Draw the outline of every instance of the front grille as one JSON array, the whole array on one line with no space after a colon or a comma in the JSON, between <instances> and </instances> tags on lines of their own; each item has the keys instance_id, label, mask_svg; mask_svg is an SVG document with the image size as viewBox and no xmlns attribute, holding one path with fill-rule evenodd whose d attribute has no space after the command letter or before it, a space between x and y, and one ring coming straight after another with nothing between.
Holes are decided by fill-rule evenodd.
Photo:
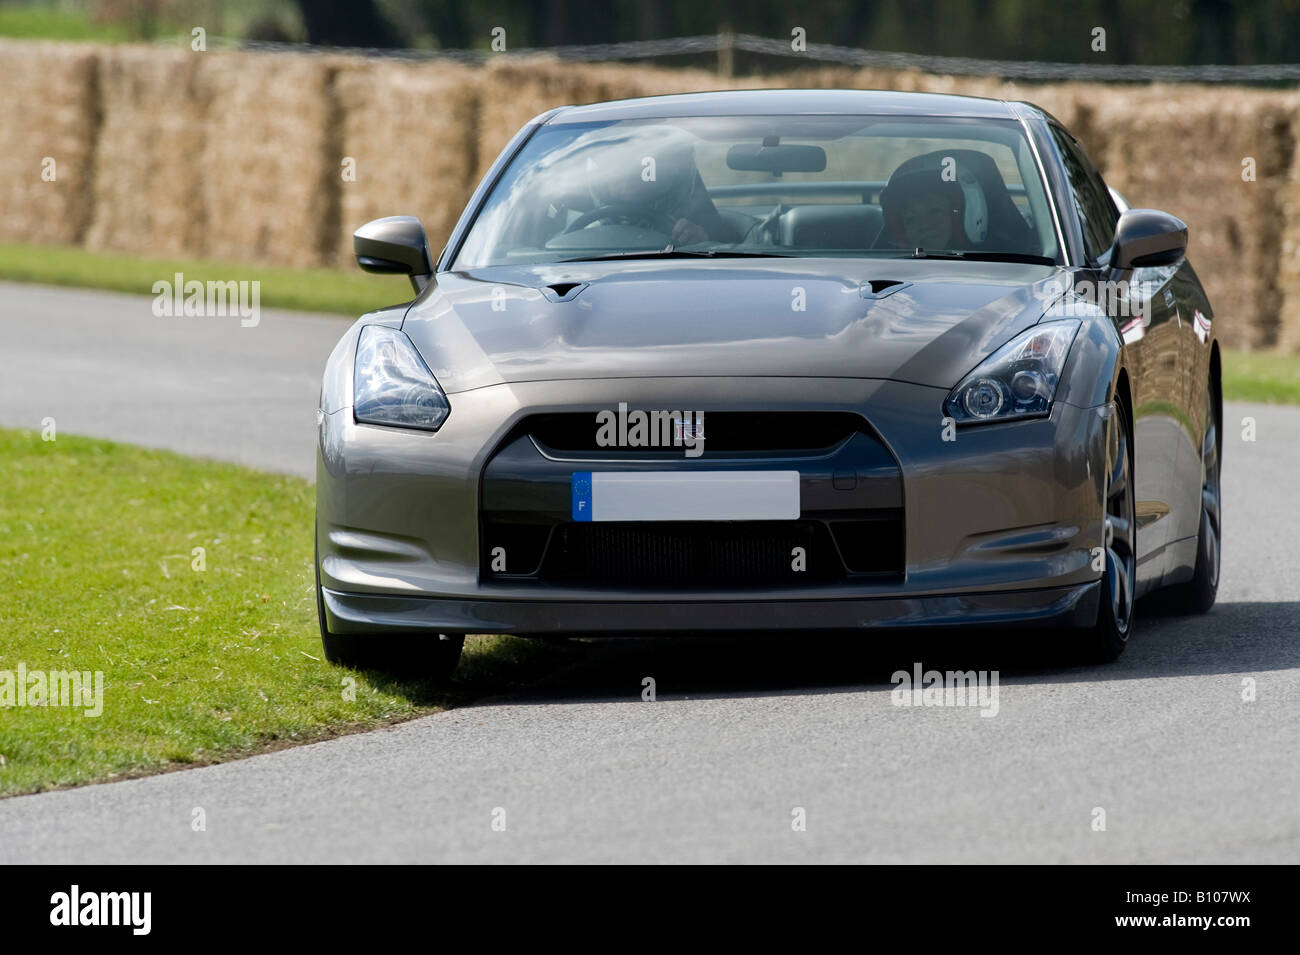
<instances>
[{"instance_id":1,"label":"front grille","mask_svg":"<svg viewBox=\"0 0 1300 955\"><path fill-rule=\"evenodd\" d=\"M871 433L864 418L849 412L704 412L705 437L703 447L706 454L718 452L803 452L833 448L857 432ZM638 449L601 447L597 442L596 413L550 413L530 416L521 423L520 430L530 435L547 450L558 452L603 452ZM660 422L660 432L652 449L672 448L673 424ZM681 447L675 447L676 456L682 456Z\"/></svg>"},{"instance_id":2,"label":"front grille","mask_svg":"<svg viewBox=\"0 0 1300 955\"><path fill-rule=\"evenodd\" d=\"M557 527L539 576L547 582L589 586L700 588L765 586L823 581L839 572L826 526L819 521L776 521L764 522L568 523Z\"/></svg>"},{"instance_id":3,"label":"front grille","mask_svg":"<svg viewBox=\"0 0 1300 955\"><path fill-rule=\"evenodd\" d=\"M701 459L683 460L680 450L630 454L618 449L596 449L594 412L539 413L521 419L490 456L482 476L480 513L481 581L517 587L571 587L589 591L656 590L662 591L721 590L760 593L764 590L828 587L902 579L905 568L903 489L898 463L864 418L852 412L723 412L706 414L706 453ZM663 470L666 457L675 457L670 470L798 470L800 477L800 514L798 520L756 521L573 522L573 479L579 471L633 472Z\"/></svg>"}]
</instances>

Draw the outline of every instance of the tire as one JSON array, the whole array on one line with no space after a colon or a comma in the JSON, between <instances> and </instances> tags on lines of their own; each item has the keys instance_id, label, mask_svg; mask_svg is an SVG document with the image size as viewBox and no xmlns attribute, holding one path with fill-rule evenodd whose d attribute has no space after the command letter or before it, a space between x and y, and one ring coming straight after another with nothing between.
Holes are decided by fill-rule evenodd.
<instances>
[{"instance_id":1,"label":"tire","mask_svg":"<svg viewBox=\"0 0 1300 955\"><path fill-rule=\"evenodd\" d=\"M1107 442L1107 477L1104 506L1105 567L1103 571L1100 603L1096 625L1083 633L1080 650L1087 663L1111 663L1125 651L1132 633L1136 587L1136 530L1133 470L1133 448L1129 410L1123 398L1117 397L1115 404L1115 426Z\"/></svg>"},{"instance_id":2,"label":"tire","mask_svg":"<svg viewBox=\"0 0 1300 955\"><path fill-rule=\"evenodd\" d=\"M1202 489L1201 514L1196 563L1192 580L1186 583L1173 585L1160 594L1162 608L1174 614L1200 614L1208 612L1215 603L1221 568L1221 455L1215 397L1215 387L1212 381L1207 388L1206 422L1202 439Z\"/></svg>"},{"instance_id":3,"label":"tire","mask_svg":"<svg viewBox=\"0 0 1300 955\"><path fill-rule=\"evenodd\" d=\"M396 675L438 681L447 681L458 664L463 648L465 635L433 632L409 634L333 634L328 629L320 577L319 548L316 544L314 558L317 613L322 645L326 659L331 663L353 669L373 669Z\"/></svg>"}]
</instances>

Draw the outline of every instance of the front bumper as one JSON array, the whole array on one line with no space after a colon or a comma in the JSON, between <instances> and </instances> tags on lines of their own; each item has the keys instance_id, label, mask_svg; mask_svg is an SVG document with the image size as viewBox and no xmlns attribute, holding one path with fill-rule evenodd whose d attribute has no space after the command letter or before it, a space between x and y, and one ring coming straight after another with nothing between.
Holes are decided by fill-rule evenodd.
<instances>
[{"instance_id":1,"label":"front bumper","mask_svg":"<svg viewBox=\"0 0 1300 955\"><path fill-rule=\"evenodd\" d=\"M656 632L798 631L933 627L1086 627L1096 622L1100 582L1062 588L922 597L823 599L816 600L674 601L474 600L343 593L326 588L322 591L328 627L331 633L470 632L541 635L556 634L632 634Z\"/></svg>"},{"instance_id":2,"label":"front bumper","mask_svg":"<svg viewBox=\"0 0 1300 955\"><path fill-rule=\"evenodd\" d=\"M885 380L780 378L657 378L502 384L450 395L453 412L437 434L355 424L349 406L321 416L317 490L317 536L329 629L341 633L413 628L450 631L545 632L817 628L1028 623L1082 625L1095 620L1097 572L1091 566L1102 539L1107 407L1085 408L1057 400L1050 418L960 429L947 441L940 411L946 391ZM896 463L901 482L903 551L902 573L771 588L601 589L572 581L544 586L529 580L493 579L483 573L484 473L518 422L530 415L616 408L621 401L638 408L852 412L864 415ZM700 465L711 465L707 444Z\"/></svg>"}]
</instances>

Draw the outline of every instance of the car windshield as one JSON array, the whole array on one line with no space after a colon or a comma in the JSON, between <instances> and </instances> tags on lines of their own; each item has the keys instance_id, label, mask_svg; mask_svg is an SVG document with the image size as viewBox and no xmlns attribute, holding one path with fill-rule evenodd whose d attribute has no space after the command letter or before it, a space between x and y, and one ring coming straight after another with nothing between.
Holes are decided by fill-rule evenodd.
<instances>
[{"instance_id":1,"label":"car windshield","mask_svg":"<svg viewBox=\"0 0 1300 955\"><path fill-rule=\"evenodd\" d=\"M935 117L800 115L663 118L545 125L531 136L492 189L461 245L453 269L643 256L897 256L938 253L959 257L1060 261L1049 203L1023 126L1012 120Z\"/></svg>"}]
</instances>

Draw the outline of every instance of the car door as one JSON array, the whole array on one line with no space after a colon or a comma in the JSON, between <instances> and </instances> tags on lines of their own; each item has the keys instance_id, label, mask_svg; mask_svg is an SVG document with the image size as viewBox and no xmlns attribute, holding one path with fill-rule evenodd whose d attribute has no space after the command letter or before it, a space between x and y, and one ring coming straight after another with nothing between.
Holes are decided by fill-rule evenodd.
<instances>
[{"instance_id":1,"label":"car door","mask_svg":"<svg viewBox=\"0 0 1300 955\"><path fill-rule=\"evenodd\" d=\"M1162 552L1175 537L1173 526L1174 502L1173 475L1180 461L1180 444L1185 440L1180 420L1184 371L1182 342L1172 281L1176 268L1134 270L1128 274L1110 272L1109 256L1119 212L1104 182L1076 140L1054 123L1050 129L1065 169L1088 260L1085 273L1093 284L1094 301L1111 306L1112 316L1124 340L1133 401L1135 455L1134 459L1139 587L1145 589L1158 584L1163 571ZM1128 294L1121 298L1108 294L1102 283L1124 281Z\"/></svg>"}]
</instances>

